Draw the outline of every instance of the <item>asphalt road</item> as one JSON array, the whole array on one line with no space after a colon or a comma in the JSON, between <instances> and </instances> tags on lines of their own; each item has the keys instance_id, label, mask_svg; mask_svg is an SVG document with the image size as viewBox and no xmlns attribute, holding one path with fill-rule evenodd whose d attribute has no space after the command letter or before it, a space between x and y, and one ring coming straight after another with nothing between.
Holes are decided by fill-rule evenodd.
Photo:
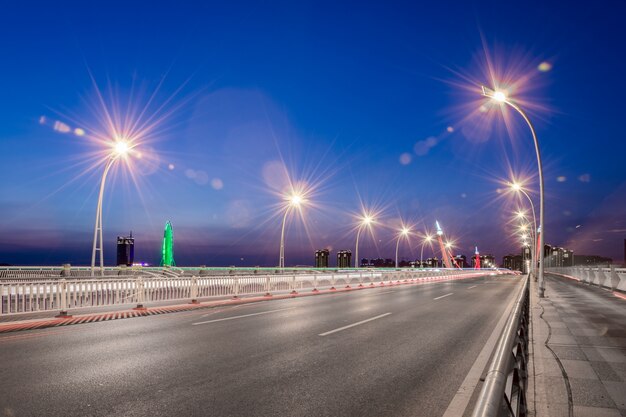
<instances>
[{"instance_id":1,"label":"asphalt road","mask_svg":"<svg viewBox=\"0 0 626 417\"><path fill-rule=\"evenodd\" d=\"M397 286L204 310L0 335L0 416L442 416L506 308L519 290L520 278L509 276L488 276L416 286Z\"/></svg>"}]
</instances>

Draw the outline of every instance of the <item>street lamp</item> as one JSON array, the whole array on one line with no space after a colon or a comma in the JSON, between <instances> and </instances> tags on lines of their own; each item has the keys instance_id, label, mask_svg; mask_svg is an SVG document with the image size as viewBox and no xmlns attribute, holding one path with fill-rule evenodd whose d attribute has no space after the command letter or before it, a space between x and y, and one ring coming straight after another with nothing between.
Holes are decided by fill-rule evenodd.
<instances>
[{"instance_id":1,"label":"street lamp","mask_svg":"<svg viewBox=\"0 0 626 417\"><path fill-rule=\"evenodd\" d=\"M420 254L420 268L424 267L423 266L423 252L425 243L429 243L433 240L433 236L430 235L426 235L423 240L422 242Z\"/></svg>"},{"instance_id":2,"label":"street lamp","mask_svg":"<svg viewBox=\"0 0 626 417\"><path fill-rule=\"evenodd\" d=\"M297 194L293 194L287 198L287 202L282 222L281 233L280 247L279 264L279 268L283 269L285 267L284 256L284 238L286 221L289 213L292 208L299 208L304 201L303 197Z\"/></svg>"},{"instance_id":3,"label":"street lamp","mask_svg":"<svg viewBox=\"0 0 626 417\"><path fill-rule=\"evenodd\" d=\"M409 232L410 234L410 229L403 227L400 231L398 235L396 246L395 257L395 266L397 269L399 265L398 262L398 252L400 240L403 236L404 237L408 238Z\"/></svg>"},{"instance_id":4,"label":"street lamp","mask_svg":"<svg viewBox=\"0 0 626 417\"><path fill-rule=\"evenodd\" d=\"M359 246L359 239L362 228L367 226L368 227L374 222L374 218L372 217L368 214L364 215L359 224L357 232L355 252L355 268L359 268L359 258L358 254Z\"/></svg>"},{"instance_id":5,"label":"street lamp","mask_svg":"<svg viewBox=\"0 0 626 417\"><path fill-rule=\"evenodd\" d=\"M539 254L538 258L539 264L539 297L543 298L545 293L544 274L544 215L544 183L540 150L538 140L533 126L526 114L518 105L508 99L504 92L490 90L482 85L482 95L492 99L502 104L506 104L518 112L526 122L531 132L533 138L536 154L538 170L540 190L539 231Z\"/></svg>"},{"instance_id":6,"label":"street lamp","mask_svg":"<svg viewBox=\"0 0 626 417\"><path fill-rule=\"evenodd\" d=\"M121 158L125 158L132 148L126 140L122 139L117 139L112 145L112 149L108 157L101 180L95 220L93 244L92 249L91 272L91 276L95 275L96 252L99 251L100 269L100 274L104 276L103 253L102 220L102 207L103 197L107 175L113 164Z\"/></svg>"},{"instance_id":7,"label":"street lamp","mask_svg":"<svg viewBox=\"0 0 626 417\"><path fill-rule=\"evenodd\" d=\"M537 254L538 248L536 248L537 243L536 233L538 233L535 210L533 201L529 195L524 189L520 183L516 182L513 182L509 184L512 190L520 193L526 197L530 205L533 218L533 245L531 245L531 256L533 265L532 269L532 273L537 279ZM524 217L523 212L519 211L518 214L518 218ZM541 249L541 253L543 253L543 249Z\"/></svg>"}]
</instances>

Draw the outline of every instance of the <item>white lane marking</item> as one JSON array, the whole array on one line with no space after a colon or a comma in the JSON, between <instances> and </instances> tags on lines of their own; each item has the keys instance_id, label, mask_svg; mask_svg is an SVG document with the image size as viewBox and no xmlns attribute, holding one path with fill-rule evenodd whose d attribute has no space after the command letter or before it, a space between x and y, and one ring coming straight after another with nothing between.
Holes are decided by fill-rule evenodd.
<instances>
[{"instance_id":1,"label":"white lane marking","mask_svg":"<svg viewBox=\"0 0 626 417\"><path fill-rule=\"evenodd\" d=\"M478 285L475 285L470 287L467 289L471 289L476 287Z\"/></svg>"},{"instance_id":2,"label":"white lane marking","mask_svg":"<svg viewBox=\"0 0 626 417\"><path fill-rule=\"evenodd\" d=\"M434 300L438 300L440 299L448 296L453 295L453 293L450 293L446 294L442 296L432 299Z\"/></svg>"},{"instance_id":3,"label":"white lane marking","mask_svg":"<svg viewBox=\"0 0 626 417\"><path fill-rule=\"evenodd\" d=\"M509 317L516 299L517 298L513 297L496 325L494 329L475 361L448 407L442 417L455 417L463 415L466 409L480 379L482 372L486 365L489 358L490 358L496 343Z\"/></svg>"},{"instance_id":4,"label":"white lane marking","mask_svg":"<svg viewBox=\"0 0 626 417\"><path fill-rule=\"evenodd\" d=\"M237 319L267 314L276 312L283 311L295 308L296 307L288 307L290 308L285 308L273 310L254 313L237 316L228 317L206 321L192 323L192 325L196 325L205 324L224 321Z\"/></svg>"},{"instance_id":5,"label":"white lane marking","mask_svg":"<svg viewBox=\"0 0 626 417\"><path fill-rule=\"evenodd\" d=\"M393 313L389 312L384 314L383 314L364 320L348 325L339 328L326 332L319 334L319 336L325 336L344 330L360 325L365 323L385 317L392 314Z\"/></svg>"}]
</instances>

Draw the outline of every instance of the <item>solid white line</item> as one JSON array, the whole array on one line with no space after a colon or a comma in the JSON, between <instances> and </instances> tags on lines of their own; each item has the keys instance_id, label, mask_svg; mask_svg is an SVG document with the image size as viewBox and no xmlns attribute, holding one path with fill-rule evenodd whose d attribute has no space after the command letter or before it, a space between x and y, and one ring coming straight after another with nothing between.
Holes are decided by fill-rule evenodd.
<instances>
[{"instance_id":1,"label":"solid white line","mask_svg":"<svg viewBox=\"0 0 626 417\"><path fill-rule=\"evenodd\" d=\"M192 324L192 325L196 325L205 324L224 321L231 320L248 317L262 315L277 312L292 309L296 307L288 307L290 308L285 308L274 310L260 312L243 315L217 319L212 320L193 323Z\"/></svg>"},{"instance_id":2,"label":"solid white line","mask_svg":"<svg viewBox=\"0 0 626 417\"><path fill-rule=\"evenodd\" d=\"M467 289L471 289L476 287L478 285L475 285L470 287Z\"/></svg>"},{"instance_id":3,"label":"solid white line","mask_svg":"<svg viewBox=\"0 0 626 417\"><path fill-rule=\"evenodd\" d=\"M448 294L432 299L434 300L438 300L445 297L452 295L454 294L452 293L448 293Z\"/></svg>"},{"instance_id":4,"label":"solid white line","mask_svg":"<svg viewBox=\"0 0 626 417\"><path fill-rule=\"evenodd\" d=\"M375 320L379 319L392 314L393 313L390 312L364 320L345 326L336 329L323 333L319 334L319 336L325 336L344 330Z\"/></svg>"},{"instance_id":5,"label":"solid white line","mask_svg":"<svg viewBox=\"0 0 626 417\"><path fill-rule=\"evenodd\" d=\"M442 417L455 417L462 416L466 409L480 379L482 372L486 365L492 353L496 343L511 313L516 297L513 297L496 325L494 329L475 361L448 407Z\"/></svg>"}]
</instances>

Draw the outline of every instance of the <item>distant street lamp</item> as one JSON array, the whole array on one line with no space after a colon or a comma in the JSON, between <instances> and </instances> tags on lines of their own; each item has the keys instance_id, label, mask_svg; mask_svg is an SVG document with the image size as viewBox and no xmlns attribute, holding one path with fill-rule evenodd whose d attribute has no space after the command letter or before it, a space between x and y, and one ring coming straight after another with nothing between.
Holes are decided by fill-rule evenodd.
<instances>
[{"instance_id":1,"label":"distant street lamp","mask_svg":"<svg viewBox=\"0 0 626 417\"><path fill-rule=\"evenodd\" d=\"M104 276L103 253L102 220L102 207L103 197L107 175L113 164L121 158L125 158L131 149L131 146L124 140L117 140L114 143L106 164L101 180L97 207L92 250L91 271L91 276L95 275L96 252L99 251L100 269L100 274Z\"/></svg>"},{"instance_id":2,"label":"distant street lamp","mask_svg":"<svg viewBox=\"0 0 626 417\"><path fill-rule=\"evenodd\" d=\"M540 207L539 232L539 254L538 258L539 264L539 297L543 298L545 293L544 272L544 205L544 185L542 165L540 150L538 140L533 126L526 114L518 105L508 99L504 92L490 90L483 86L482 89L482 95L495 100L500 103L507 104L521 115L529 127L533 138L536 154L538 169L540 192Z\"/></svg>"},{"instance_id":3,"label":"distant street lamp","mask_svg":"<svg viewBox=\"0 0 626 417\"><path fill-rule=\"evenodd\" d=\"M279 268L283 269L285 267L284 252L285 245L284 244L284 238L286 222L289 213L292 208L299 208L304 201L303 197L297 194L293 194L287 198L287 203L284 214L282 222L281 233L280 247L279 264Z\"/></svg>"},{"instance_id":4,"label":"distant street lamp","mask_svg":"<svg viewBox=\"0 0 626 417\"><path fill-rule=\"evenodd\" d=\"M360 263L359 258L358 252L359 250L359 239L361 231L363 227L369 227L374 221L374 220L370 215L366 214L361 220L358 227L356 240L355 257L355 268L358 268Z\"/></svg>"},{"instance_id":5,"label":"distant street lamp","mask_svg":"<svg viewBox=\"0 0 626 417\"><path fill-rule=\"evenodd\" d=\"M538 232L534 204L530 196L524 189L520 183L513 182L508 185L510 185L511 189L524 195L527 199L530 205L532 215L533 219L533 231L532 235L533 239L533 243L531 246L532 271L532 275L537 279L537 250L538 252L537 243L537 234ZM525 216L521 211L517 213L518 218L522 218ZM543 253L543 250L540 251Z\"/></svg>"},{"instance_id":6,"label":"distant street lamp","mask_svg":"<svg viewBox=\"0 0 626 417\"><path fill-rule=\"evenodd\" d=\"M430 243L433 239L433 237L429 235L426 235L423 240L421 245L420 258L420 268L424 267L423 266L423 252L425 243Z\"/></svg>"},{"instance_id":7,"label":"distant street lamp","mask_svg":"<svg viewBox=\"0 0 626 417\"><path fill-rule=\"evenodd\" d=\"M397 268L399 267L398 260L398 254L399 244L402 237L408 238L410 230L409 228L403 227L399 233L398 236L396 245L395 258L395 267Z\"/></svg>"}]
</instances>

